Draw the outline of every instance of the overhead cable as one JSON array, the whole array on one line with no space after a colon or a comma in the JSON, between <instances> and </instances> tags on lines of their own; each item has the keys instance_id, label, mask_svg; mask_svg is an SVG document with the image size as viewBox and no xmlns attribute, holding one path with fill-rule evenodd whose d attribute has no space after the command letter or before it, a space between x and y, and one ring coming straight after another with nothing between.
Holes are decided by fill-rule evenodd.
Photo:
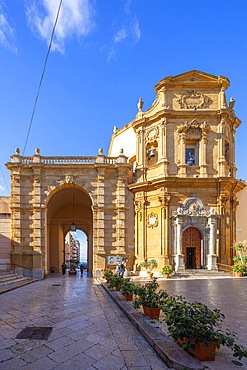
<instances>
[{"instance_id":1,"label":"overhead cable","mask_svg":"<svg viewBox=\"0 0 247 370\"><path fill-rule=\"evenodd\" d=\"M0 169L5 185L7 190L10 196L10 191L5 178L2 168L1 163L0 165Z\"/></svg>"},{"instance_id":2,"label":"overhead cable","mask_svg":"<svg viewBox=\"0 0 247 370\"><path fill-rule=\"evenodd\" d=\"M40 81L37 94L36 97L32 113L30 122L26 139L23 151L23 157L25 154L26 148L30 133L37 104L41 87L45 72L47 63L51 48L52 44L53 38L58 20L61 7L62 3L63 0L60 0L60 2L57 13L51 36L49 45L44 65L43 70Z\"/></svg>"}]
</instances>

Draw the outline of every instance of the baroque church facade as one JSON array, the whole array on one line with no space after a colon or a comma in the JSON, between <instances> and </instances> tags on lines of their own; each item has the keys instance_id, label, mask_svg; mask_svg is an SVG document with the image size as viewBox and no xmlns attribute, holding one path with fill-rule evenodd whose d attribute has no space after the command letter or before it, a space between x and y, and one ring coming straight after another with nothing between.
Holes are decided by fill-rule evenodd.
<instances>
[{"instance_id":1,"label":"baroque church facade","mask_svg":"<svg viewBox=\"0 0 247 370\"><path fill-rule=\"evenodd\" d=\"M107 157L100 148L97 157L43 157L38 148L32 157L22 157L18 149L6 165L11 173L11 262L31 268L34 276L41 277L49 272L53 265L58 272L64 260L64 239L72 225L86 233L88 241L88 268L92 273L109 266L111 260L123 258L129 270L138 271L142 261L155 258L159 264L158 271L169 262L176 271L202 268L216 271L220 265L231 265L234 252L232 246L236 240L236 227L237 193L245 187L245 183L236 178L235 150L235 133L241 122L236 116L234 109L234 99L226 100L225 90L229 87L229 80L223 76L216 76L196 70L162 79L155 87L156 98L151 107L144 112L144 103L140 97L136 117L121 129L114 128Z\"/></svg>"}]
</instances>

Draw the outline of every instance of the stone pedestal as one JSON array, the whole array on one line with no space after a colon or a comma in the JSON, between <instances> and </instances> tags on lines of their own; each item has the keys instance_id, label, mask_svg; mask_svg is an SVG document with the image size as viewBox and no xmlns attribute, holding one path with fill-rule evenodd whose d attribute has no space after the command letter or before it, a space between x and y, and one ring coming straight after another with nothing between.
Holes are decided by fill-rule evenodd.
<instances>
[{"instance_id":1,"label":"stone pedestal","mask_svg":"<svg viewBox=\"0 0 247 370\"><path fill-rule=\"evenodd\" d=\"M207 257L207 269L210 270L214 270L214 271L218 270L217 261L217 255L213 254L208 254Z\"/></svg>"},{"instance_id":2,"label":"stone pedestal","mask_svg":"<svg viewBox=\"0 0 247 370\"><path fill-rule=\"evenodd\" d=\"M185 270L184 259L184 255L182 254L176 254L174 258L175 264L175 270L176 272L180 271L184 271Z\"/></svg>"}]
</instances>

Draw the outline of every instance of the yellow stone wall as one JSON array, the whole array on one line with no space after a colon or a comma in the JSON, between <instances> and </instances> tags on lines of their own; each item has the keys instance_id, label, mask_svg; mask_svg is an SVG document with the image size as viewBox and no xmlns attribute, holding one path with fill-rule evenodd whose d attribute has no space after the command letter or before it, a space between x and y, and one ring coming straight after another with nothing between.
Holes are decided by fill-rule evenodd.
<instances>
[{"instance_id":1,"label":"yellow stone wall","mask_svg":"<svg viewBox=\"0 0 247 370\"><path fill-rule=\"evenodd\" d=\"M156 272L160 271L163 265L169 263L178 271L187 268L206 268L210 270L218 269L219 264L231 264L233 255L232 246L236 239L236 227L237 193L245 187L244 182L236 179L235 149L235 133L241 122L236 116L234 108L234 98L227 102L225 92L229 86L229 80L223 76L214 76L197 70L193 70L174 77L170 76L163 79L155 86L156 97L151 107L145 111L141 97L138 103L136 117L123 128L114 128L107 157L101 149L96 157L42 157L38 148L32 157L21 157L18 148L7 165L11 173L12 262L30 266L38 275L49 272L51 265L59 272L64 253L64 238L70 227L72 207L72 196L76 196L74 221L88 237L89 270L93 272L106 266L106 257L119 255L128 259L127 266L129 270L139 270L141 261L156 258L159 264ZM196 259L189 263L189 250L196 248ZM185 235L190 235L191 240L184 242Z\"/></svg>"}]
</instances>

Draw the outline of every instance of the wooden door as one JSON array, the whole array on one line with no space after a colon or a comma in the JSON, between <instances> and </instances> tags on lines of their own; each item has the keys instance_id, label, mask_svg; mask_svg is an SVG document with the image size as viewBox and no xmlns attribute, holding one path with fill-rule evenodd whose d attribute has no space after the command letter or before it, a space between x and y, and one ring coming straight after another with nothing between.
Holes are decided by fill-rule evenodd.
<instances>
[{"instance_id":1,"label":"wooden door","mask_svg":"<svg viewBox=\"0 0 247 370\"><path fill-rule=\"evenodd\" d=\"M199 268L201 267L201 239L202 241L201 233L197 228L193 227L189 227L183 232L182 239L182 252L184 256L184 260L185 266L186 269Z\"/></svg>"}]
</instances>

